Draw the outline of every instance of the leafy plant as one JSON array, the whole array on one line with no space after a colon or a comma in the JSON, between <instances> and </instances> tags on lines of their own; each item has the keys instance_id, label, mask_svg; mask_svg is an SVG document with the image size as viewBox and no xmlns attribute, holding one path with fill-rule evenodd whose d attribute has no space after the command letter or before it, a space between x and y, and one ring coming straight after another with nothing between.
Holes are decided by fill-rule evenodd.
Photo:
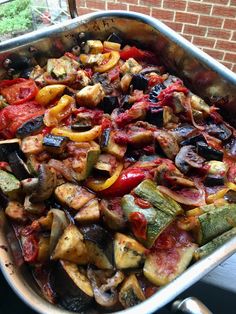
<instances>
[{"instance_id":1,"label":"leafy plant","mask_svg":"<svg viewBox=\"0 0 236 314\"><path fill-rule=\"evenodd\" d=\"M0 14L0 34L4 34L9 32L23 30L30 28L32 26L32 22L30 5L31 1L29 0L15 0L11 2L1 5Z\"/></svg>"}]
</instances>

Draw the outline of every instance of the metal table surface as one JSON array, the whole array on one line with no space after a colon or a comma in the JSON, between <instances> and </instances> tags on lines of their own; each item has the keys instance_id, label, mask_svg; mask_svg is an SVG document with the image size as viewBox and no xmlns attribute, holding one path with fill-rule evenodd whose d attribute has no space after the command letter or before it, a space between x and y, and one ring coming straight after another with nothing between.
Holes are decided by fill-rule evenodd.
<instances>
[{"instance_id":1,"label":"metal table surface","mask_svg":"<svg viewBox=\"0 0 236 314\"><path fill-rule=\"evenodd\" d=\"M236 312L236 254L230 258L206 276L202 280L180 295L179 298L185 298L189 296L194 296L198 298L215 314L235 314ZM0 314L37 314L26 306L12 291L1 274L0 275ZM167 314L171 313L168 306L155 314Z\"/></svg>"}]
</instances>

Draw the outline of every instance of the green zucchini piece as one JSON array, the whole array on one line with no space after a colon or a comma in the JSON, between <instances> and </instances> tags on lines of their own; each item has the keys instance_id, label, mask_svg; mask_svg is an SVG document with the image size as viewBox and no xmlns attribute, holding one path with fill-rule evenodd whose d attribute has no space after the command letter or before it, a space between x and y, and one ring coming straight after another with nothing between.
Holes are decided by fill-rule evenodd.
<instances>
[{"instance_id":1,"label":"green zucchini piece","mask_svg":"<svg viewBox=\"0 0 236 314\"><path fill-rule=\"evenodd\" d=\"M142 243L148 248L152 247L152 246L157 238L160 234L173 220L173 216L170 215L153 207L143 209L139 207L139 206L135 204L135 199L132 195L128 194L123 197L121 201L122 208L127 218L128 219L129 219L129 215L134 212L138 212L142 213L145 217L147 221L147 229L146 240L139 238L137 239Z\"/></svg>"},{"instance_id":2,"label":"green zucchini piece","mask_svg":"<svg viewBox=\"0 0 236 314\"><path fill-rule=\"evenodd\" d=\"M144 262L145 258L146 248L144 247L138 242L134 239L125 235L120 233L116 233L115 235L114 242L114 257L116 266L118 269L137 268Z\"/></svg>"},{"instance_id":3,"label":"green zucchini piece","mask_svg":"<svg viewBox=\"0 0 236 314\"><path fill-rule=\"evenodd\" d=\"M229 230L234 226L236 225L236 204L227 204L205 213L199 216L198 215L199 227L197 231L197 240L198 244L202 245L205 244L221 234Z\"/></svg>"},{"instance_id":4,"label":"green zucchini piece","mask_svg":"<svg viewBox=\"0 0 236 314\"><path fill-rule=\"evenodd\" d=\"M119 293L119 300L121 304L122 304L124 308L128 308L136 305L140 303L145 300L145 297L143 293L139 283L135 275L133 274L131 274L125 281L122 285L122 286Z\"/></svg>"},{"instance_id":5,"label":"green zucchini piece","mask_svg":"<svg viewBox=\"0 0 236 314\"><path fill-rule=\"evenodd\" d=\"M152 252L148 254L145 262L143 272L146 278L152 283L158 286L162 286L167 284L173 280L185 270L191 261L195 250L197 248L197 244L192 243L185 247L174 247L170 253L169 250L163 250ZM172 262L174 258L174 263ZM175 259L178 258L178 260Z\"/></svg>"},{"instance_id":6,"label":"green zucchini piece","mask_svg":"<svg viewBox=\"0 0 236 314\"><path fill-rule=\"evenodd\" d=\"M198 260L208 255L225 243L230 239L236 236L236 227L235 227L215 238L211 241L204 245L196 249L194 253L194 259L197 260Z\"/></svg>"},{"instance_id":7,"label":"green zucchini piece","mask_svg":"<svg viewBox=\"0 0 236 314\"><path fill-rule=\"evenodd\" d=\"M95 142L92 141L90 144L90 147L87 152L84 163L84 166L81 172L76 171L76 179L79 181L85 180L89 175L92 170L92 169L97 162L98 158L100 154L100 149L99 145Z\"/></svg>"},{"instance_id":8,"label":"green zucchini piece","mask_svg":"<svg viewBox=\"0 0 236 314\"><path fill-rule=\"evenodd\" d=\"M134 190L135 194L136 194L140 197L148 201L155 207L165 213L174 216L178 215L184 212L183 211L183 210L179 204L174 200L168 196L162 194L157 188L156 184L152 181L150 179L146 179L137 186Z\"/></svg>"},{"instance_id":9,"label":"green zucchini piece","mask_svg":"<svg viewBox=\"0 0 236 314\"><path fill-rule=\"evenodd\" d=\"M109 139L106 146L104 145L102 149L105 152L114 155L115 157L119 159L123 158L127 149L127 145L121 145L117 144L114 140L114 131L111 131L109 135Z\"/></svg>"},{"instance_id":10,"label":"green zucchini piece","mask_svg":"<svg viewBox=\"0 0 236 314\"><path fill-rule=\"evenodd\" d=\"M1 170L0 171L0 188L9 198L13 200L18 198L18 193L20 190L20 181L16 179L17 178L13 175L5 171Z\"/></svg>"}]
</instances>

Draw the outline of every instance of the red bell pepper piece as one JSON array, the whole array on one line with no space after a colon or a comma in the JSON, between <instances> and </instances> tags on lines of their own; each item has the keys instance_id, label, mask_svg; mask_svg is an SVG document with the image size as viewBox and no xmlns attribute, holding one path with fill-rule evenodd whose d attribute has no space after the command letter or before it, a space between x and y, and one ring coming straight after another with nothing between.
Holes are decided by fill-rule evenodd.
<instances>
[{"instance_id":1,"label":"red bell pepper piece","mask_svg":"<svg viewBox=\"0 0 236 314\"><path fill-rule=\"evenodd\" d=\"M161 91L159 95L158 94L158 99L159 101L163 101L164 99L169 97L170 96L175 92L184 92L182 93L187 94L189 90L179 82L176 82L172 84L165 89Z\"/></svg>"},{"instance_id":2,"label":"red bell pepper piece","mask_svg":"<svg viewBox=\"0 0 236 314\"><path fill-rule=\"evenodd\" d=\"M102 191L101 194L103 197L107 197L122 196L128 193L134 188L142 181L143 181L145 177L145 173L142 169L136 168L128 168L124 170L123 170L117 180L108 188Z\"/></svg>"}]
</instances>

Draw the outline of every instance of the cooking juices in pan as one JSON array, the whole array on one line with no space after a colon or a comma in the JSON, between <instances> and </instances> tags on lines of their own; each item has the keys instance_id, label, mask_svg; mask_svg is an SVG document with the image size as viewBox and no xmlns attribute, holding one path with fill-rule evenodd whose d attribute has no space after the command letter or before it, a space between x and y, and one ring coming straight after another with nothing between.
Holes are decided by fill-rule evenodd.
<instances>
[{"instance_id":1,"label":"cooking juices in pan","mask_svg":"<svg viewBox=\"0 0 236 314\"><path fill-rule=\"evenodd\" d=\"M11 222L21 245L23 258L29 266L46 299L71 311L85 311L96 308L100 311L112 311L133 306L143 301L183 272L189 264L207 255L236 234L236 200L235 131L233 127L224 122L215 105L211 106L189 90L179 78L166 72L155 53L125 44L117 34L111 34L106 41L87 40L59 58L50 58L43 69L38 64L32 68L18 71L15 79L0 81L0 171L1 203L6 215Z\"/></svg>"}]
</instances>

